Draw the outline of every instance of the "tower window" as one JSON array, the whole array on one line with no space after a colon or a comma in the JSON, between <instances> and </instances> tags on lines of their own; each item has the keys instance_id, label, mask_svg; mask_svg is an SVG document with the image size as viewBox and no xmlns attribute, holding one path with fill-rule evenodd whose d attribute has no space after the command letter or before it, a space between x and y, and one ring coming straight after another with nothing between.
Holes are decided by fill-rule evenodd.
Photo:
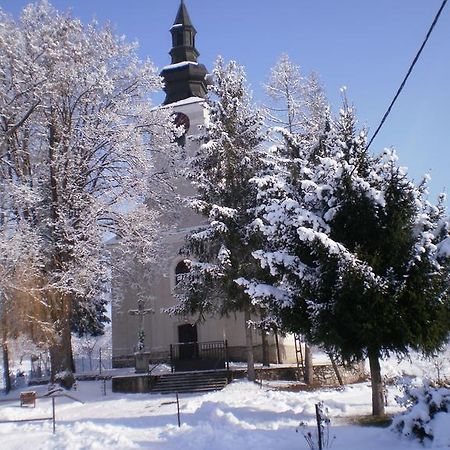
<instances>
[{"instance_id":1,"label":"tower window","mask_svg":"<svg viewBox=\"0 0 450 450\"><path fill-rule=\"evenodd\" d=\"M188 264L188 260L183 260L179 262L175 268L175 284L177 284L182 280L184 275L190 272L190 268Z\"/></svg>"},{"instance_id":2,"label":"tower window","mask_svg":"<svg viewBox=\"0 0 450 450\"><path fill-rule=\"evenodd\" d=\"M178 30L176 33L175 46L182 46L183 44L183 32L182 30Z\"/></svg>"}]
</instances>

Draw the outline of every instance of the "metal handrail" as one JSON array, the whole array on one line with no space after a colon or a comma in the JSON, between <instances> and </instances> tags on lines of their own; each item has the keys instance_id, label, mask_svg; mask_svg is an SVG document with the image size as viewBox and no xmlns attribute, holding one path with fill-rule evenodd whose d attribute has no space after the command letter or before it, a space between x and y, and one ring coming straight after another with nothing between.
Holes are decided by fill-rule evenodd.
<instances>
[{"instance_id":1,"label":"metal handrail","mask_svg":"<svg viewBox=\"0 0 450 450\"><path fill-rule=\"evenodd\" d=\"M228 351L228 345L226 340L224 341L214 340L216 341L210 341L200 342L196 341L188 342L182 342L170 344L170 352L169 350L171 370L173 373L175 369L175 361L180 361L180 349L184 348L187 346L191 346L195 345L195 359L202 360L217 360L217 367L220 361L225 362L227 370L229 370Z\"/></svg>"}]
</instances>

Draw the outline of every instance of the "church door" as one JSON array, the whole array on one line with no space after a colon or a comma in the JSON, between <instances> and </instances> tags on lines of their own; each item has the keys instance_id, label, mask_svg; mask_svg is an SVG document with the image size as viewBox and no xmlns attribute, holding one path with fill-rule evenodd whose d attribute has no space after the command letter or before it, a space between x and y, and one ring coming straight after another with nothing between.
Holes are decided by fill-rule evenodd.
<instances>
[{"instance_id":1,"label":"church door","mask_svg":"<svg viewBox=\"0 0 450 450\"><path fill-rule=\"evenodd\" d=\"M198 348L197 341L198 343L197 325L185 324L178 326L178 341L181 345L179 347L179 356L180 360L189 360L198 358Z\"/></svg>"}]
</instances>

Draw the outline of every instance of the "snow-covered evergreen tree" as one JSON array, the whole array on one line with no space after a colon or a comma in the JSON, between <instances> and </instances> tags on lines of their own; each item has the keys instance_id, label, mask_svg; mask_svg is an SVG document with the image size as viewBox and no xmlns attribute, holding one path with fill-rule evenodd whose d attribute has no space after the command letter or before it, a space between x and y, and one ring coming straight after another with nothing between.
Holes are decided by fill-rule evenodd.
<instances>
[{"instance_id":1,"label":"snow-covered evergreen tree","mask_svg":"<svg viewBox=\"0 0 450 450\"><path fill-rule=\"evenodd\" d=\"M79 329L98 329L104 308L101 292L108 271L103 243L107 232L120 234L120 246L135 238L149 247L154 240L155 214L140 206L148 192L151 196L152 164L149 149L155 152L167 148L172 138L170 109L151 109L148 94L161 88L161 81L151 63L141 63L136 55L136 45L115 36L109 28L100 28L94 23L85 26L78 20L57 11L46 1L25 7L18 22L0 12L0 112L0 233L12 247L17 233L26 233L36 258L29 261L38 274L34 286L39 293L39 304L44 306L41 319L52 329L51 355L53 373L71 369L70 323ZM134 213L132 221L128 219L130 211Z\"/></svg>"},{"instance_id":2,"label":"snow-covered evergreen tree","mask_svg":"<svg viewBox=\"0 0 450 450\"><path fill-rule=\"evenodd\" d=\"M449 331L449 260L440 249L449 231L441 202L436 208L426 200L425 182L417 187L409 180L405 171L397 165L395 153L387 150L378 158L367 153L365 131L357 132L353 110L345 102L338 119L329 123L326 132L313 152L299 148L299 155L294 164L295 170L267 174L254 179L260 190L260 229L265 235L265 247L253 254L275 276L276 282L269 284L247 279L247 292L256 300L269 299L280 315L285 326L295 332L304 332L310 341L323 346L328 351L346 361L360 360L367 356L370 362L373 394L373 414L384 413L379 359L390 353L406 354L411 347L431 353L444 343Z\"/></svg>"},{"instance_id":3,"label":"snow-covered evergreen tree","mask_svg":"<svg viewBox=\"0 0 450 450\"><path fill-rule=\"evenodd\" d=\"M254 380L252 333L250 319L255 309L250 298L236 281L240 278L254 276L259 270L251 252L257 248L258 236L252 229L253 214L251 210L256 203L256 186L249 181L261 167L260 146L263 139L262 127L263 123L262 116L252 103L248 89L243 68L232 61L227 64L219 57L213 71L213 81L206 104L207 118L201 139L202 144L192 161L188 177L196 188L198 195L190 200L190 206L207 219L207 224L187 237L185 253L189 260L190 271L176 287L181 303L170 312L185 314L198 313L202 316L215 315L223 316L235 311L243 311L245 318L248 360L248 378Z\"/></svg>"},{"instance_id":4,"label":"snow-covered evergreen tree","mask_svg":"<svg viewBox=\"0 0 450 450\"><path fill-rule=\"evenodd\" d=\"M329 109L324 91L318 80L317 76L313 73L306 77L302 75L300 67L292 62L287 54L283 54L277 63L271 70L269 81L265 88L270 101L266 111L266 115L270 124L269 135L275 143L267 157L267 169L265 173L270 177L275 177L284 185L288 183L295 187L298 175L297 170L304 162L302 161L311 159L321 146L321 142L325 134L329 118ZM313 373L312 351L310 347L305 341L304 379L307 384L312 383Z\"/></svg>"}]
</instances>

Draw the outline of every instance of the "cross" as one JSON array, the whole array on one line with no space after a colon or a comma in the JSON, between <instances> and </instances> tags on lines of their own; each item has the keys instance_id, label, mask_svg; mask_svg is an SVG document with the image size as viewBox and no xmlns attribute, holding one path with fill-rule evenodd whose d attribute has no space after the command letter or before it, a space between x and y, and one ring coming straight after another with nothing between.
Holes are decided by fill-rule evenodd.
<instances>
[{"instance_id":1,"label":"cross","mask_svg":"<svg viewBox=\"0 0 450 450\"><path fill-rule=\"evenodd\" d=\"M139 320L138 342L137 344L138 352L142 352L144 349L144 340L145 336L144 325L144 316L151 313L154 313L154 310L152 308L144 309L145 304L145 300L141 299L137 300L138 309L134 310L129 310L128 313L132 316L138 316Z\"/></svg>"}]
</instances>

